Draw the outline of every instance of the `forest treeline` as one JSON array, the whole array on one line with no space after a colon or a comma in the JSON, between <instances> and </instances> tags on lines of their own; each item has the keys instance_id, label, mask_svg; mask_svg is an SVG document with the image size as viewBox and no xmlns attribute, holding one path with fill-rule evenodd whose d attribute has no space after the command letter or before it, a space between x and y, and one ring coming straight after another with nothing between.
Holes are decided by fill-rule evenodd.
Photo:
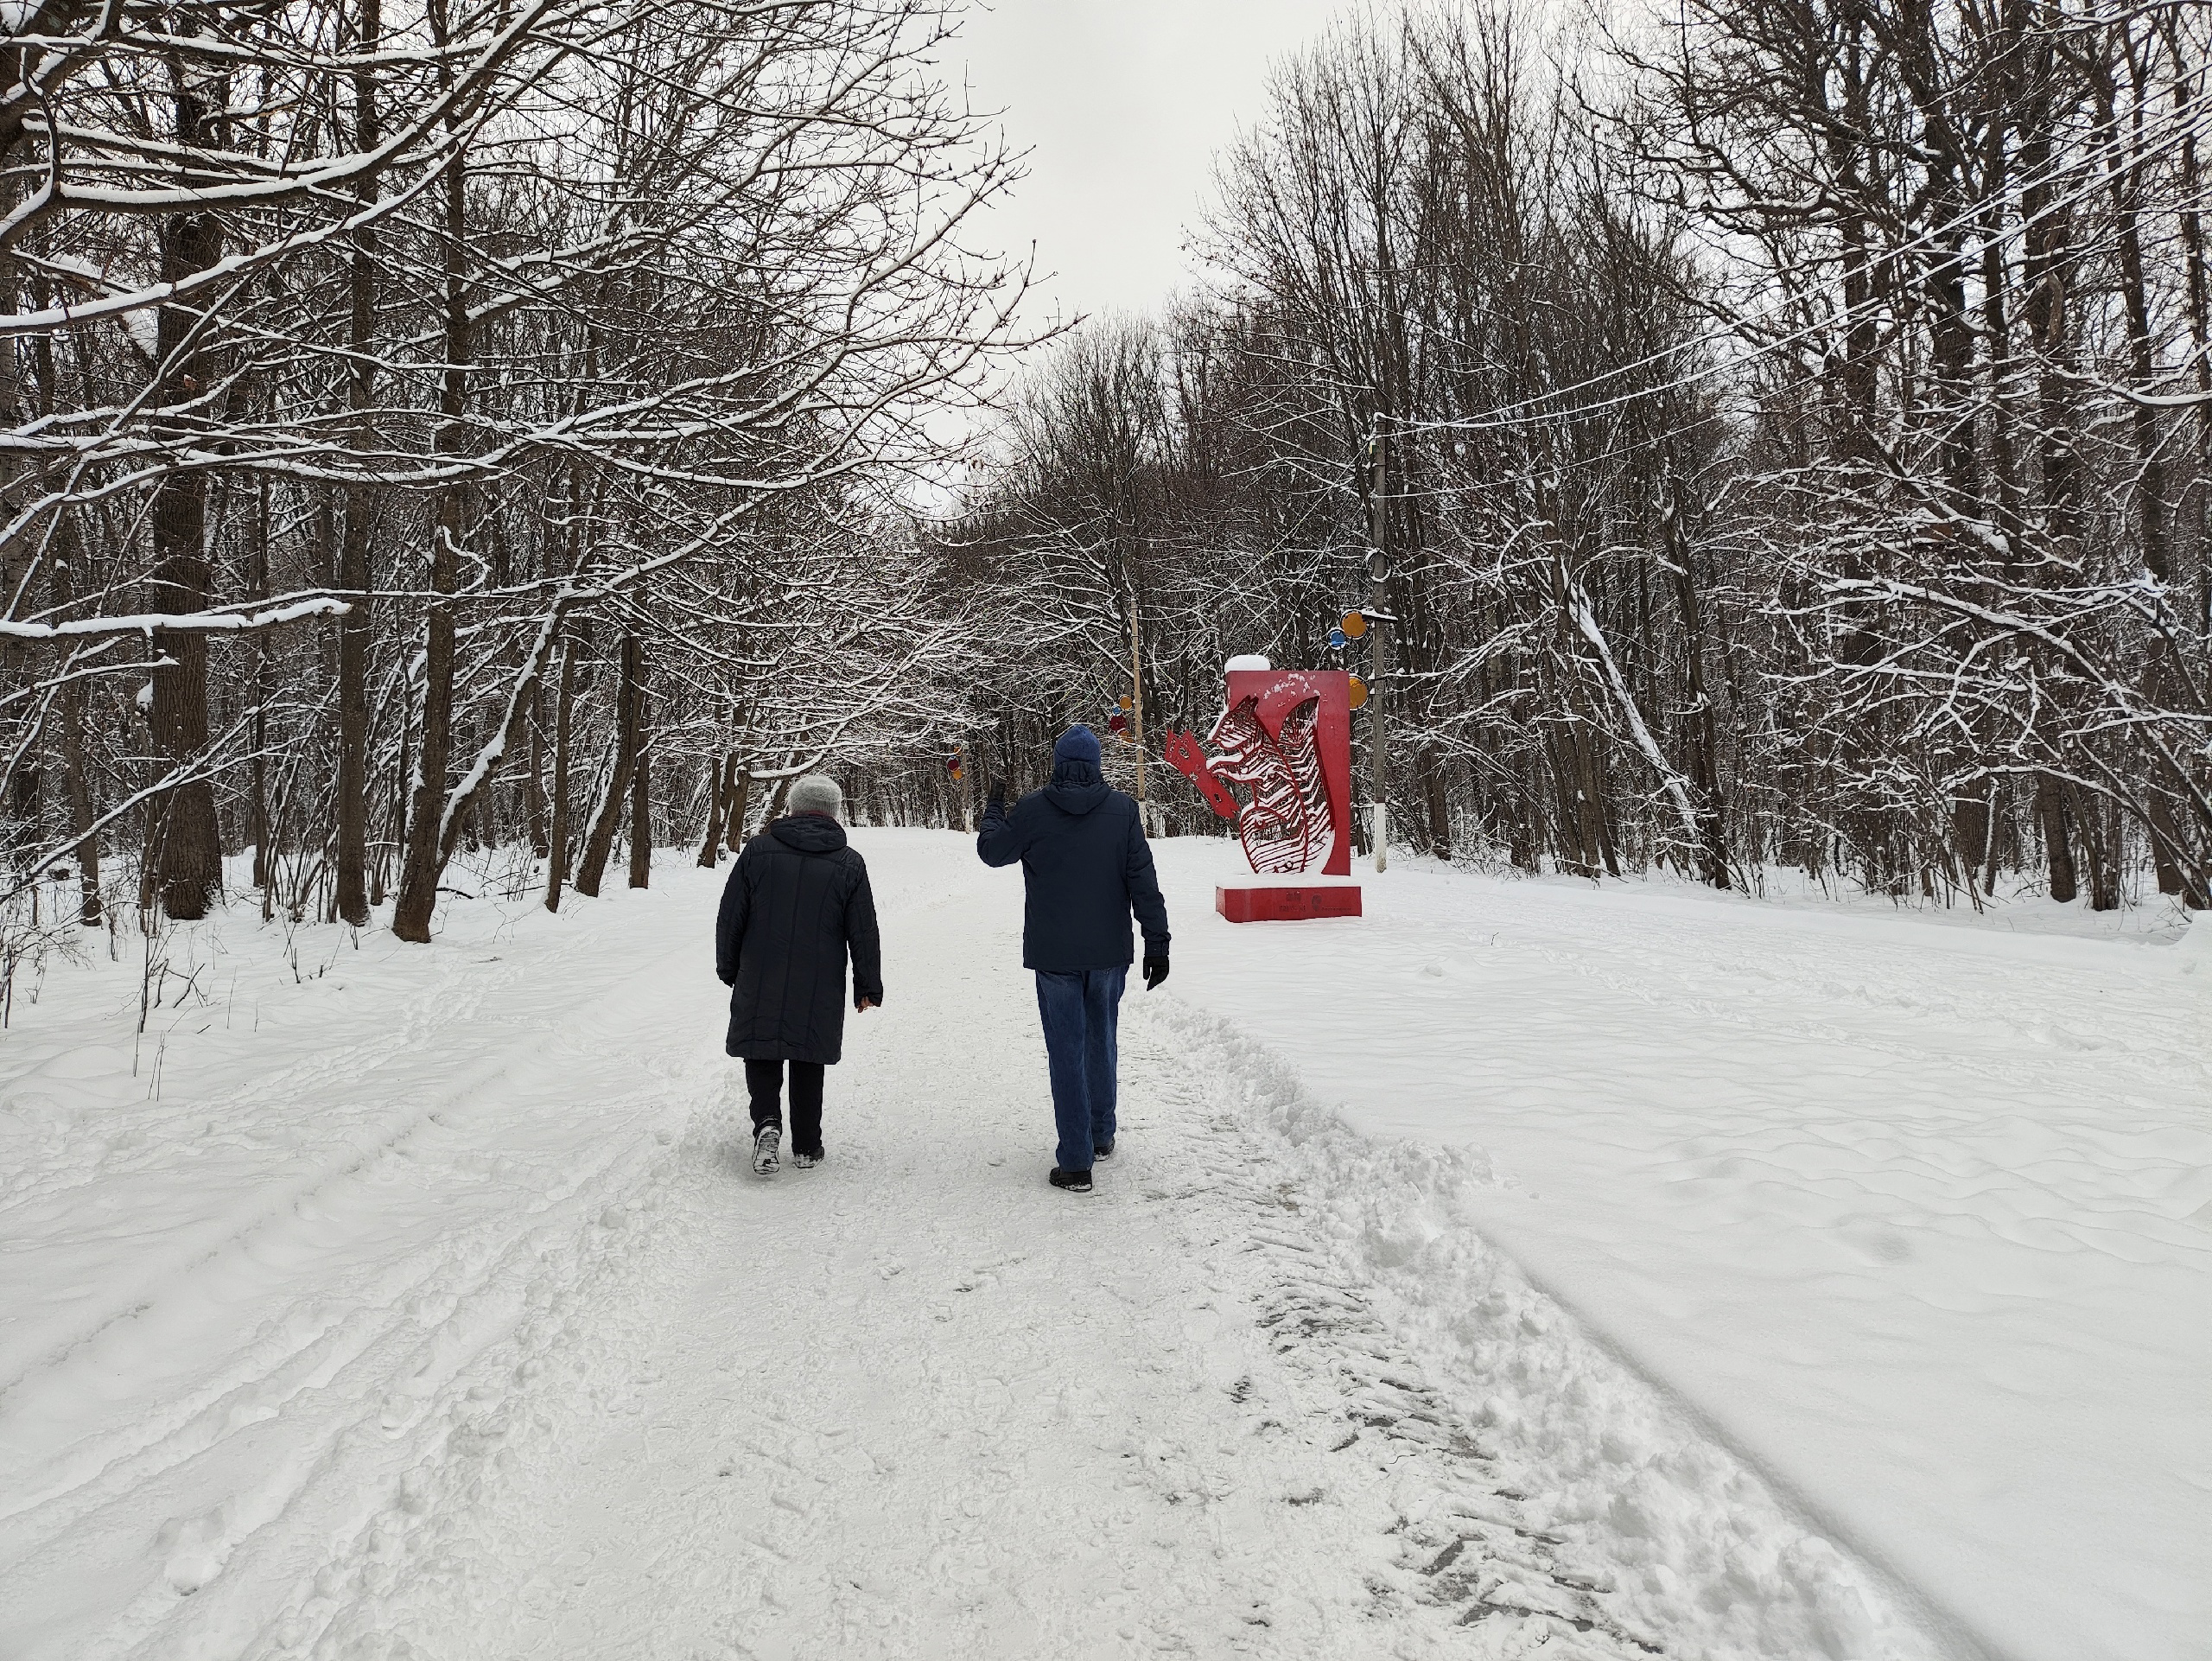
<instances>
[{"instance_id":1,"label":"forest treeline","mask_svg":"<svg viewBox=\"0 0 2212 1661\"><path fill-rule=\"evenodd\" d=\"M457 854L522 849L548 905L677 841L712 861L811 766L840 770L863 817L961 823L986 778L1029 783L1058 724L1129 710L1158 826L1195 832L1212 818L1155 760L1165 729L1211 724L1228 654L1353 668L1374 684L1393 835L1432 853L1592 875L1669 866L1725 887L1784 864L1891 894L1970 899L2023 882L2107 907L2150 889L2202 906L2212 872L2212 290L2202 212L2212 18L2202 4L1713 0L1565 25L1499 1L1374 8L1281 63L1192 235L1213 279L1154 316L1096 318L1033 348L1008 379L1025 274L989 254L979 213L1020 169L959 86L952 0L301 0L287 4L24 3L0 23L0 958L93 922L192 918L245 894L268 915L370 920L423 940ZM970 447L955 509L917 491ZM1332 652L1329 625L1363 606L1376 627Z\"/></svg>"},{"instance_id":2,"label":"forest treeline","mask_svg":"<svg viewBox=\"0 0 2212 1661\"><path fill-rule=\"evenodd\" d=\"M1594 875L1668 865L1725 888L1783 864L1888 894L1964 901L2025 884L2110 908L2140 889L2204 905L2212 852L2207 513L2212 506L2212 382L2205 240L2206 7L1897 0L1691 0L1654 17L1558 28L1504 3L1370 12L1280 68L1268 110L1220 163L1217 205L1198 242L1220 280L1200 300L1089 328L1028 377L953 550L966 582L1014 595L985 711L1010 766L1070 704L1104 711L1146 664L1147 726L1208 724L1225 653L1349 668L1377 683L1394 832L1427 850ZM1330 651L1329 626L1354 606L1389 620L1353 648ZM1206 818L1188 791L1155 786L1187 827Z\"/></svg>"},{"instance_id":3,"label":"forest treeline","mask_svg":"<svg viewBox=\"0 0 2212 1661\"><path fill-rule=\"evenodd\" d=\"M1022 292L1021 273L972 251L963 226L1014 175L993 125L970 111L938 67L950 22L936 0L346 0L131 5L47 0L10 8L0 61L0 901L10 964L62 928L134 908L145 920L194 919L248 884L267 913L364 922L387 900L397 932L423 940L458 850L524 843L543 862L546 902L597 888L624 844L639 881L652 842L823 760L924 729L953 630L916 592L926 570L895 491L944 449L923 426L975 395Z\"/></svg>"}]
</instances>

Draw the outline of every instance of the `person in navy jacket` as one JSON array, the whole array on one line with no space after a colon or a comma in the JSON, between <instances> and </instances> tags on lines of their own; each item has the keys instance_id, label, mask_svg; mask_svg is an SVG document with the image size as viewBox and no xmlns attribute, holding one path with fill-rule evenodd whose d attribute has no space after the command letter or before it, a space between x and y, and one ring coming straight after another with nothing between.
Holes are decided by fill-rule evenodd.
<instances>
[{"instance_id":1,"label":"person in navy jacket","mask_svg":"<svg viewBox=\"0 0 2212 1661\"><path fill-rule=\"evenodd\" d=\"M1058 739L1052 783L1007 808L1001 788L994 787L977 840L979 857L995 868L1021 862L1026 889L1023 962L1035 975L1058 1138L1052 1184L1071 1193L1090 1192L1093 1161L1113 1153L1116 1130L1118 1009L1135 952L1132 913L1144 937L1143 972L1147 990L1168 975L1170 934L1165 905L1135 802L1102 780L1100 742L1089 728L1077 724Z\"/></svg>"}]
</instances>

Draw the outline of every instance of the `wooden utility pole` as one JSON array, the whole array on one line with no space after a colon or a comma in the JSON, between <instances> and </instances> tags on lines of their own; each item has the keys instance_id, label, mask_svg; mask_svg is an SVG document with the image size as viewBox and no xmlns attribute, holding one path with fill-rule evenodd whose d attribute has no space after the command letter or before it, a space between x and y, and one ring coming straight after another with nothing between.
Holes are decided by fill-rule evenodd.
<instances>
[{"instance_id":1,"label":"wooden utility pole","mask_svg":"<svg viewBox=\"0 0 2212 1661\"><path fill-rule=\"evenodd\" d=\"M1370 475L1366 497L1368 538L1367 569L1370 685L1364 710L1368 721L1368 763L1374 868L1378 874L1387 870L1389 760L1386 690L1395 671L1395 640L1387 587L1389 576L1387 443L1378 418L1370 430L1369 441Z\"/></svg>"}]
</instances>

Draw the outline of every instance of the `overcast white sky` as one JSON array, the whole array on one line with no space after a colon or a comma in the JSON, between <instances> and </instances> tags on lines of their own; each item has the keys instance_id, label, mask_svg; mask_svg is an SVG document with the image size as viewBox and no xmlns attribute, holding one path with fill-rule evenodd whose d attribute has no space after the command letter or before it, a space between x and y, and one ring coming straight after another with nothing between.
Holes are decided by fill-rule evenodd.
<instances>
[{"instance_id":1,"label":"overcast white sky","mask_svg":"<svg viewBox=\"0 0 2212 1661\"><path fill-rule=\"evenodd\" d=\"M1109 309L1147 310L1189 280L1182 242L1211 181L1212 155L1260 112L1269 61L1318 35L1345 6L1345 0L997 0L970 10L944 67L957 84L963 46L976 107L1000 110L1009 138L1032 152L1020 193L983 222L980 238L1015 253L1035 243L1040 273L1050 273L1033 317Z\"/></svg>"}]
</instances>

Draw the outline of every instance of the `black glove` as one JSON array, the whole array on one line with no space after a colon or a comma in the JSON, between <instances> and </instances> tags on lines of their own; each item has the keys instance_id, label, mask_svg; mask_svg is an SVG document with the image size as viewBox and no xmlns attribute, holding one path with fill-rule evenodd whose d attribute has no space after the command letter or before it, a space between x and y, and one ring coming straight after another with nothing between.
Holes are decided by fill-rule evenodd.
<instances>
[{"instance_id":1,"label":"black glove","mask_svg":"<svg viewBox=\"0 0 2212 1661\"><path fill-rule=\"evenodd\" d=\"M1003 782L993 781L988 787L987 799L989 805L1001 811L1006 809L1006 792Z\"/></svg>"},{"instance_id":2,"label":"black glove","mask_svg":"<svg viewBox=\"0 0 2212 1661\"><path fill-rule=\"evenodd\" d=\"M1147 990L1155 988L1168 977L1170 965L1168 958L1164 955L1147 955L1143 961L1142 971Z\"/></svg>"}]
</instances>

